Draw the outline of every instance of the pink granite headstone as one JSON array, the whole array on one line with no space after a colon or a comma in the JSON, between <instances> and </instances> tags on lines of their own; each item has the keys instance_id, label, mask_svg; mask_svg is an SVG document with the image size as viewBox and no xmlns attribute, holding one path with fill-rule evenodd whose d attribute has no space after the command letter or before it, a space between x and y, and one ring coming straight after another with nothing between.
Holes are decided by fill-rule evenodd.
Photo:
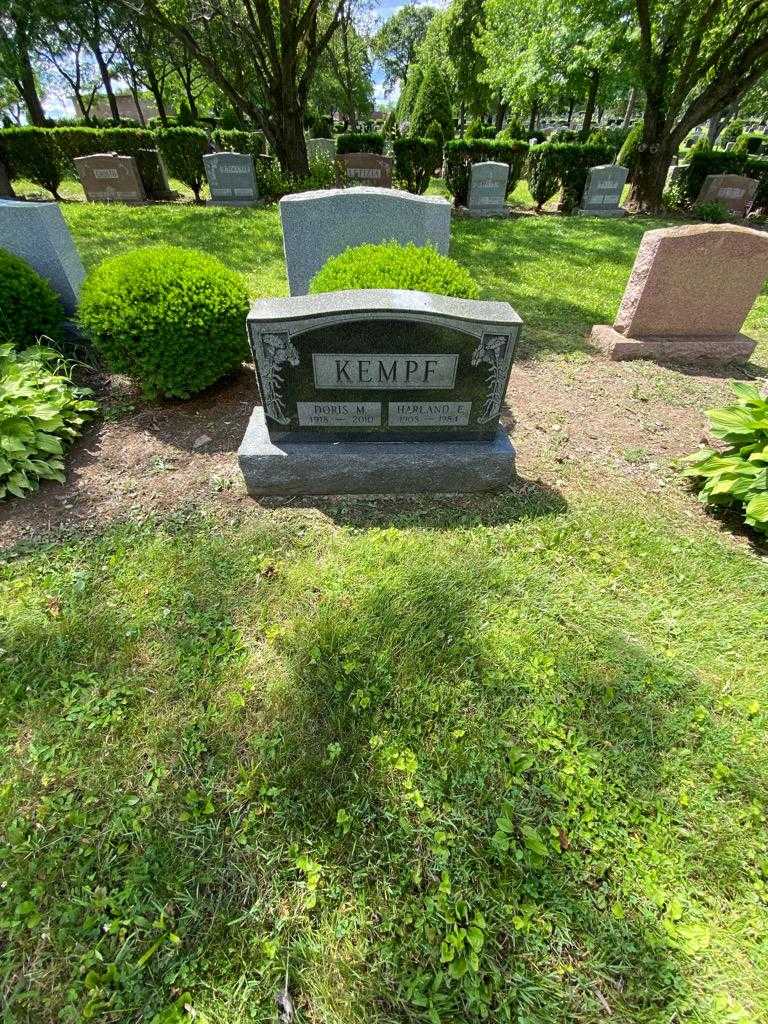
<instances>
[{"instance_id":1,"label":"pink granite headstone","mask_svg":"<svg viewBox=\"0 0 768 1024\"><path fill-rule=\"evenodd\" d=\"M745 217L754 199L758 185L758 181L741 175L708 175L705 179L695 205L707 202L720 202L732 213L741 217Z\"/></svg>"},{"instance_id":2,"label":"pink granite headstone","mask_svg":"<svg viewBox=\"0 0 768 1024\"><path fill-rule=\"evenodd\" d=\"M371 153L345 153L335 157L339 173L339 185L345 177L351 185L363 185L386 188L391 188L393 159L389 157Z\"/></svg>"},{"instance_id":3,"label":"pink granite headstone","mask_svg":"<svg viewBox=\"0 0 768 1024\"><path fill-rule=\"evenodd\" d=\"M721 364L747 361L757 343L740 332L768 273L768 234L741 226L700 224L654 230L644 233L613 327L598 325L592 328L591 339L610 359L646 358L680 362L707 362Z\"/></svg>"},{"instance_id":4,"label":"pink granite headstone","mask_svg":"<svg viewBox=\"0 0 768 1024\"><path fill-rule=\"evenodd\" d=\"M146 193L138 169L136 159L132 156L122 156L115 153L104 153L75 158L73 162L89 202L121 202L131 204L138 204L146 202Z\"/></svg>"}]
</instances>

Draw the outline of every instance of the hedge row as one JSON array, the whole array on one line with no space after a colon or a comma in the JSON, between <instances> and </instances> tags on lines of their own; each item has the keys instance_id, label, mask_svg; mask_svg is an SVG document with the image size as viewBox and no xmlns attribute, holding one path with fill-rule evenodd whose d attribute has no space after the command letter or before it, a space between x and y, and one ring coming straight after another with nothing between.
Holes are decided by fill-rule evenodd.
<instances>
[{"instance_id":1,"label":"hedge row","mask_svg":"<svg viewBox=\"0 0 768 1024\"><path fill-rule=\"evenodd\" d=\"M255 160L266 153L266 139L263 132L257 131L248 131L237 129L229 129L217 128L212 133L213 141L218 148L229 152L248 153L252 155Z\"/></svg>"},{"instance_id":2,"label":"hedge row","mask_svg":"<svg viewBox=\"0 0 768 1024\"><path fill-rule=\"evenodd\" d=\"M367 152L381 155L384 151L384 145L385 139L383 134L371 132L361 132L359 133L347 133L338 135L336 141L336 150L338 154Z\"/></svg>"},{"instance_id":3,"label":"hedge row","mask_svg":"<svg viewBox=\"0 0 768 1024\"><path fill-rule=\"evenodd\" d=\"M600 144L558 143L543 143L531 147L528 158L528 185L539 209L559 189L563 190L560 207L566 213L572 212L581 202L589 169L594 166L610 163L613 157L612 147Z\"/></svg>"},{"instance_id":4,"label":"hedge row","mask_svg":"<svg viewBox=\"0 0 768 1024\"><path fill-rule=\"evenodd\" d=\"M450 140L445 145L446 185L455 198L456 205L467 205L470 171L472 163L487 161L496 161L508 164L510 168L507 185L507 195L514 189L522 174L529 148L528 143L521 140L511 140L471 138Z\"/></svg>"}]
</instances>

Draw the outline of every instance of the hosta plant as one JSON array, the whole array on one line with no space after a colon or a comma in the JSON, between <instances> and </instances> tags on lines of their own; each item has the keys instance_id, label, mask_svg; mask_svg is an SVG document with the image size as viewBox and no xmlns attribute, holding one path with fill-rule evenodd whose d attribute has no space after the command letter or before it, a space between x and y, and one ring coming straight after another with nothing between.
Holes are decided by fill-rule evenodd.
<instances>
[{"instance_id":1,"label":"hosta plant","mask_svg":"<svg viewBox=\"0 0 768 1024\"><path fill-rule=\"evenodd\" d=\"M41 479L64 481L63 455L67 446L78 436L84 423L99 407L89 397L90 391L73 384L58 353L40 345L16 352L11 344L0 345L0 499L13 495L19 497L36 490Z\"/></svg>"},{"instance_id":2,"label":"hosta plant","mask_svg":"<svg viewBox=\"0 0 768 1024\"><path fill-rule=\"evenodd\" d=\"M684 460L683 476L703 481L700 492L701 501L714 505L743 507L746 523L758 531L768 533L768 398L762 396L755 386L741 382L731 382L737 399L735 404L710 410L706 414L710 422L712 434L728 446L722 451L704 449L689 456Z\"/></svg>"}]
</instances>

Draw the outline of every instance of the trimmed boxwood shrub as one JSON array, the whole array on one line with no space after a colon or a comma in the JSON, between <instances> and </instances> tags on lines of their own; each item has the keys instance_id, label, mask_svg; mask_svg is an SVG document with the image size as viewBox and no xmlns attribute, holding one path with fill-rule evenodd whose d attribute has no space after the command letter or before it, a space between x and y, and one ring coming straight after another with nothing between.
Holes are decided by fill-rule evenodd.
<instances>
[{"instance_id":1,"label":"trimmed boxwood shrub","mask_svg":"<svg viewBox=\"0 0 768 1024\"><path fill-rule=\"evenodd\" d=\"M216 128L211 135L217 147L228 152L249 153L255 160L266 153L266 140L263 132L232 129Z\"/></svg>"},{"instance_id":2,"label":"trimmed boxwood shrub","mask_svg":"<svg viewBox=\"0 0 768 1024\"><path fill-rule=\"evenodd\" d=\"M202 390L236 369L248 354L244 323L249 305L244 279L213 257L199 251L169 246L152 246L103 260L87 277L83 285L78 312L79 323L112 370L126 374L138 381L147 396L167 395L184 399Z\"/></svg>"},{"instance_id":3,"label":"trimmed boxwood shrub","mask_svg":"<svg viewBox=\"0 0 768 1024\"><path fill-rule=\"evenodd\" d=\"M376 245L369 244L351 248L339 255L331 257L311 281L309 291L315 293L355 289L391 288L423 291L438 294L475 299L479 297L479 288L466 270L453 260L430 247L420 247L410 243L404 246L395 241Z\"/></svg>"},{"instance_id":4,"label":"trimmed boxwood shrub","mask_svg":"<svg viewBox=\"0 0 768 1024\"><path fill-rule=\"evenodd\" d=\"M610 146L574 143L544 143L533 148L535 155L532 165L529 158L529 183L532 176L535 183L532 192L538 204L545 202L553 193L549 191L555 178L562 191L560 208L568 214L581 202L588 170L594 166L610 163L612 155Z\"/></svg>"},{"instance_id":5,"label":"trimmed boxwood shrub","mask_svg":"<svg viewBox=\"0 0 768 1024\"><path fill-rule=\"evenodd\" d=\"M60 298L49 283L34 270L27 262L15 255L0 248L0 343L10 343L17 347L25 347L42 336L55 336L64 319L64 312Z\"/></svg>"},{"instance_id":6,"label":"trimmed boxwood shrub","mask_svg":"<svg viewBox=\"0 0 768 1024\"><path fill-rule=\"evenodd\" d=\"M394 174L396 181L413 194L423 194L428 186L432 174L440 161L440 151L438 142L431 138L405 137L393 139L394 162Z\"/></svg>"},{"instance_id":7,"label":"trimmed boxwood shrub","mask_svg":"<svg viewBox=\"0 0 768 1024\"><path fill-rule=\"evenodd\" d=\"M628 181L632 179L637 163L643 136L644 127L642 122L637 122L629 131L618 153L616 160L617 164L628 168Z\"/></svg>"},{"instance_id":8,"label":"trimmed boxwood shrub","mask_svg":"<svg viewBox=\"0 0 768 1024\"><path fill-rule=\"evenodd\" d=\"M57 127L50 130L70 162L75 158L100 153L114 153L125 156L136 156L139 150L156 148L156 136L154 132L146 129L112 127L104 128L82 127Z\"/></svg>"},{"instance_id":9,"label":"trimmed boxwood shrub","mask_svg":"<svg viewBox=\"0 0 768 1024\"><path fill-rule=\"evenodd\" d=\"M553 144L539 144L531 147L528 154L527 173L528 187L536 203L536 211L540 212L543 206L558 190L560 186L560 178Z\"/></svg>"},{"instance_id":10,"label":"trimmed boxwood shrub","mask_svg":"<svg viewBox=\"0 0 768 1024\"><path fill-rule=\"evenodd\" d=\"M67 159L52 130L44 128L26 126L3 129L0 133L0 157L14 178L27 178L51 192L56 199L61 199L58 189L67 167Z\"/></svg>"},{"instance_id":11,"label":"trimmed boxwood shrub","mask_svg":"<svg viewBox=\"0 0 768 1024\"><path fill-rule=\"evenodd\" d=\"M209 151L208 139L204 130L196 127L176 127L161 130L157 132L158 147L162 155L169 175L180 180L193 190L196 202L200 202L200 191L205 180L205 175L202 156Z\"/></svg>"},{"instance_id":12,"label":"trimmed boxwood shrub","mask_svg":"<svg viewBox=\"0 0 768 1024\"><path fill-rule=\"evenodd\" d=\"M446 183L449 190L453 195L456 205L465 205L468 197L470 170L472 163L486 161L495 161L507 163L510 169L507 184L506 195L513 191L522 173L529 147L527 142L520 140L455 139L445 143L446 171Z\"/></svg>"},{"instance_id":13,"label":"trimmed boxwood shrub","mask_svg":"<svg viewBox=\"0 0 768 1024\"><path fill-rule=\"evenodd\" d=\"M337 154L352 153L372 153L381 155L384 151L384 134L373 133L352 133L340 134L336 141Z\"/></svg>"}]
</instances>

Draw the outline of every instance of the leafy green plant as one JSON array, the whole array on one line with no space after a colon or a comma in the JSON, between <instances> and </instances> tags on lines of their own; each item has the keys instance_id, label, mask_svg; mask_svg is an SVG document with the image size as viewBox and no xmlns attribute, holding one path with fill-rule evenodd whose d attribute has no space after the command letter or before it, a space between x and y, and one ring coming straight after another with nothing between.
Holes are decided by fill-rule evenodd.
<instances>
[{"instance_id":1,"label":"leafy green plant","mask_svg":"<svg viewBox=\"0 0 768 1024\"><path fill-rule=\"evenodd\" d=\"M627 167L628 171L628 176L630 181L635 170L639 154L641 150L644 126L642 121L639 121L630 129L618 153L616 160L618 165Z\"/></svg>"},{"instance_id":2,"label":"leafy green plant","mask_svg":"<svg viewBox=\"0 0 768 1024\"><path fill-rule=\"evenodd\" d=\"M205 179L204 167L202 158L209 148L207 136L203 129L194 127L177 127L160 130L157 134L158 146L170 175L180 180L193 190L196 202L200 202L200 192Z\"/></svg>"},{"instance_id":3,"label":"leafy green plant","mask_svg":"<svg viewBox=\"0 0 768 1024\"><path fill-rule=\"evenodd\" d=\"M89 397L91 391L74 385L59 354L50 348L35 346L16 352L11 344L2 344L0 348L0 499L10 495L21 497L37 489L40 480L49 479L64 482L63 454L67 445L78 436L84 423L99 407Z\"/></svg>"},{"instance_id":4,"label":"leafy green plant","mask_svg":"<svg viewBox=\"0 0 768 1024\"><path fill-rule=\"evenodd\" d=\"M15 346L26 346L34 339L55 334L64 319L64 311L59 297L49 283L21 258L0 248L0 342L8 342Z\"/></svg>"},{"instance_id":5,"label":"leafy green plant","mask_svg":"<svg viewBox=\"0 0 768 1024\"><path fill-rule=\"evenodd\" d=\"M495 161L509 164L509 172L507 187L507 195L514 189L522 173L528 151L528 143L521 140L477 139L452 139L445 144L446 171L446 183L449 190L453 195L456 205L466 205L468 194L470 170L472 163L486 161Z\"/></svg>"},{"instance_id":6,"label":"leafy green plant","mask_svg":"<svg viewBox=\"0 0 768 1024\"><path fill-rule=\"evenodd\" d=\"M135 378L148 396L164 395L185 398L208 387L223 376L235 370L248 355L244 327L249 298L242 277L225 267L218 259L198 251L168 246L146 247L105 260L89 274L83 286L78 313L79 323L112 369Z\"/></svg>"},{"instance_id":7,"label":"leafy green plant","mask_svg":"<svg viewBox=\"0 0 768 1024\"><path fill-rule=\"evenodd\" d=\"M444 75L441 69L434 61L426 67L413 108L410 121L410 133L417 137L425 137L432 122L437 121L441 127L445 138L453 137L454 125L451 99Z\"/></svg>"},{"instance_id":8,"label":"leafy green plant","mask_svg":"<svg viewBox=\"0 0 768 1024\"><path fill-rule=\"evenodd\" d=\"M434 138L403 137L394 139L393 146L395 160L394 167L394 178L412 194L423 194L428 186L432 174L440 160L439 144Z\"/></svg>"},{"instance_id":9,"label":"leafy green plant","mask_svg":"<svg viewBox=\"0 0 768 1024\"><path fill-rule=\"evenodd\" d=\"M728 208L720 201L715 200L702 202L696 205L693 210L694 215L700 220L710 223L718 224L726 222L729 218L730 214Z\"/></svg>"},{"instance_id":10,"label":"leafy green plant","mask_svg":"<svg viewBox=\"0 0 768 1024\"><path fill-rule=\"evenodd\" d=\"M474 299L479 297L479 289L467 271L454 261L430 247L419 247L411 243L404 246L394 241L382 244L357 246L329 259L311 281L309 291L314 293L363 288L401 288Z\"/></svg>"},{"instance_id":11,"label":"leafy green plant","mask_svg":"<svg viewBox=\"0 0 768 1024\"><path fill-rule=\"evenodd\" d=\"M529 189L536 203L536 211L540 212L544 204L559 190L560 180L553 147L546 144L531 146L528 154L527 165L527 177Z\"/></svg>"},{"instance_id":12,"label":"leafy green plant","mask_svg":"<svg viewBox=\"0 0 768 1024\"><path fill-rule=\"evenodd\" d=\"M468 125L465 132L465 138L468 140L491 140L495 138L497 134L496 126L483 123L479 118L474 118ZM523 136L517 135L516 138L520 138Z\"/></svg>"},{"instance_id":13,"label":"leafy green plant","mask_svg":"<svg viewBox=\"0 0 768 1024\"><path fill-rule=\"evenodd\" d=\"M364 152L378 154L383 154L384 148L384 134L372 132L341 133L337 138L336 143L337 154Z\"/></svg>"},{"instance_id":14,"label":"leafy green plant","mask_svg":"<svg viewBox=\"0 0 768 1024\"><path fill-rule=\"evenodd\" d=\"M218 128L213 131L212 136L214 142L219 148L230 152L247 153L251 154L255 160L266 153L266 140L263 132L257 131L247 131L234 128L229 129Z\"/></svg>"},{"instance_id":15,"label":"leafy green plant","mask_svg":"<svg viewBox=\"0 0 768 1024\"><path fill-rule=\"evenodd\" d=\"M714 505L742 507L746 523L759 531L768 533L768 399L753 385L742 382L730 382L738 400L733 405L709 410L706 414L709 420L712 434L728 446L724 451L704 449L689 456L684 460L683 476L696 480L703 480L699 496L703 502Z\"/></svg>"},{"instance_id":16,"label":"leafy green plant","mask_svg":"<svg viewBox=\"0 0 768 1024\"><path fill-rule=\"evenodd\" d=\"M0 134L0 157L9 169L13 177L27 178L51 192L55 199L61 199L58 189L64 176L67 164L66 157L52 130L36 127L25 126L4 129Z\"/></svg>"}]
</instances>

